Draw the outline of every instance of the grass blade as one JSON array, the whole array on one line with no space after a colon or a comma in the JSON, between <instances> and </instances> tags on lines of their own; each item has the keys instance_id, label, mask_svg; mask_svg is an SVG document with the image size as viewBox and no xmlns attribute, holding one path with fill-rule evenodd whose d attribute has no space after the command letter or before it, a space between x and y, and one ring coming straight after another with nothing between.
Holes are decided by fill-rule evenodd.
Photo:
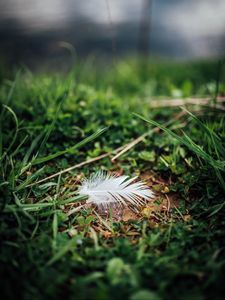
<instances>
[{"instance_id":1,"label":"grass blade","mask_svg":"<svg viewBox=\"0 0 225 300\"><path fill-rule=\"evenodd\" d=\"M75 150L76 150L81 147L95 139L102 134L107 130L107 128L103 128L103 129L98 130L94 133L88 137L83 140L72 147L66 149L55 153L47 156L45 157L35 159L32 163L32 165L35 165L46 162L62 155L67 153L71 153Z\"/></svg>"},{"instance_id":2,"label":"grass blade","mask_svg":"<svg viewBox=\"0 0 225 300\"><path fill-rule=\"evenodd\" d=\"M178 135L169 129L165 127L157 122L153 120L149 120L135 113L136 116L141 119L148 123L160 128L162 130L173 137L181 143L185 145L192 151L207 162L212 166L223 171L224 171L225 167L225 161L217 160L216 160L211 156L207 153L188 136L183 132L184 137L182 137Z\"/></svg>"}]
</instances>

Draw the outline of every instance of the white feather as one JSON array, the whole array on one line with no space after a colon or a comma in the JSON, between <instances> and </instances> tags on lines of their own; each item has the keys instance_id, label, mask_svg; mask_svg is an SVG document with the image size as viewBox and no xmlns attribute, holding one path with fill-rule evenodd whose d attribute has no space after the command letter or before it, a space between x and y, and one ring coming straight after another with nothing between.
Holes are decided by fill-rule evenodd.
<instances>
[{"instance_id":1,"label":"white feather","mask_svg":"<svg viewBox=\"0 0 225 300\"><path fill-rule=\"evenodd\" d=\"M114 203L118 203L124 205L130 204L138 206L144 204L146 200L150 200L154 195L147 185L141 181L132 183L137 177L131 178L130 180L128 176L122 176L116 177L103 172L98 172L89 178L91 179L85 179L80 187L79 192L82 195L88 195L87 203L93 203L97 205L108 205Z\"/></svg>"}]
</instances>

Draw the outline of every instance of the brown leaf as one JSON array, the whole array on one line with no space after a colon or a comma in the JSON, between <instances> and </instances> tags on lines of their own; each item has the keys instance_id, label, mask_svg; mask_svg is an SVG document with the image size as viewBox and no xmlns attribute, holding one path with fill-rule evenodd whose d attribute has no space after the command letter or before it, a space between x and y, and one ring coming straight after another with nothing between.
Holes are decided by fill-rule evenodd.
<instances>
[{"instance_id":1,"label":"brown leaf","mask_svg":"<svg viewBox=\"0 0 225 300\"><path fill-rule=\"evenodd\" d=\"M192 216L188 214L183 216L183 220L186 222L190 222L188 221L192 220Z\"/></svg>"},{"instance_id":2,"label":"brown leaf","mask_svg":"<svg viewBox=\"0 0 225 300\"><path fill-rule=\"evenodd\" d=\"M130 220L138 220L139 218L137 214L136 214L128 208L126 208L123 210L122 221L126 222Z\"/></svg>"}]
</instances>

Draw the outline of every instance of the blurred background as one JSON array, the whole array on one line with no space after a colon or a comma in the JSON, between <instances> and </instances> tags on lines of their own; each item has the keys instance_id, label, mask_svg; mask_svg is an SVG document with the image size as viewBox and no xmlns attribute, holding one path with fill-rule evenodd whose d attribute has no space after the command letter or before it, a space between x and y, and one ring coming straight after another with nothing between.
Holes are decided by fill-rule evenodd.
<instances>
[{"instance_id":1,"label":"blurred background","mask_svg":"<svg viewBox=\"0 0 225 300\"><path fill-rule=\"evenodd\" d=\"M99 57L118 57L126 55L148 55L173 59L189 60L219 58L224 56L225 42L225 0L107 0L0 0L0 64L11 65L25 64L34 69L44 62L59 67L71 63L71 56L81 58L94 54Z\"/></svg>"}]
</instances>

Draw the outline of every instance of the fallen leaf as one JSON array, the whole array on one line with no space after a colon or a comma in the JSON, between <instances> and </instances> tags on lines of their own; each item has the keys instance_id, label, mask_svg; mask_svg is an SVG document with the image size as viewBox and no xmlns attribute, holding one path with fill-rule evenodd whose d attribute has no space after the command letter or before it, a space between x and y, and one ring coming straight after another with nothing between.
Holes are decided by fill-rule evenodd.
<instances>
[{"instance_id":1,"label":"fallen leaf","mask_svg":"<svg viewBox=\"0 0 225 300\"><path fill-rule=\"evenodd\" d=\"M183 220L186 222L190 222L188 221L192 220L192 216L188 214L183 216Z\"/></svg>"},{"instance_id":2,"label":"fallen leaf","mask_svg":"<svg viewBox=\"0 0 225 300\"><path fill-rule=\"evenodd\" d=\"M130 220L137 220L139 219L138 215L133 212L128 208L125 208L123 211L122 217L122 221L126 222Z\"/></svg>"}]
</instances>

